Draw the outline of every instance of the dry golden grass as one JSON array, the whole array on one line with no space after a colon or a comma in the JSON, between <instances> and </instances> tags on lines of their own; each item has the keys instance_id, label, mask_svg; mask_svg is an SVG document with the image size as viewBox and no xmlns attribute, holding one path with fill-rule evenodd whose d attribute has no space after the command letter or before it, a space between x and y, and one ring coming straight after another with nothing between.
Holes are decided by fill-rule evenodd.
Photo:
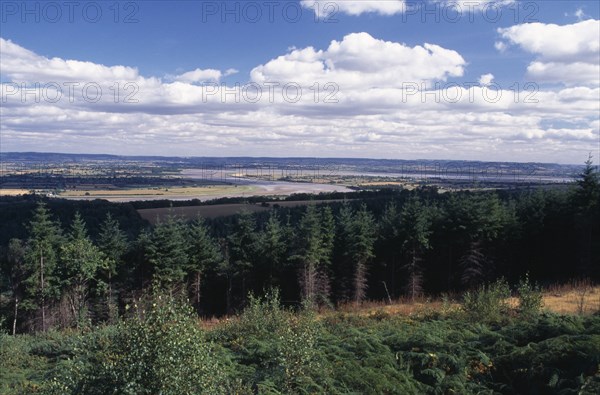
<instances>
[{"instance_id":1,"label":"dry golden grass","mask_svg":"<svg viewBox=\"0 0 600 395\"><path fill-rule=\"evenodd\" d=\"M583 282L567 286L558 287L544 294L544 308L557 313L566 314L591 314L600 311L600 286L592 286L591 284Z\"/></svg>"},{"instance_id":2,"label":"dry golden grass","mask_svg":"<svg viewBox=\"0 0 600 395\"><path fill-rule=\"evenodd\" d=\"M24 195L29 193L29 190L23 189L0 189L0 196L13 196Z\"/></svg>"},{"instance_id":3,"label":"dry golden grass","mask_svg":"<svg viewBox=\"0 0 600 395\"><path fill-rule=\"evenodd\" d=\"M461 306L457 301L444 301L440 299L430 299L420 298L413 301L408 298L399 298L390 304L383 301L366 301L357 306L355 303L347 303L334 309L328 308L323 308L318 311L320 320L336 314L343 314L368 318L382 318L394 316L407 317L412 317L437 313L446 314L459 311ZM550 287L544 291L543 300L544 310L565 315L592 314L600 312L600 286L593 286L585 282L577 282L564 285ZM219 326L231 320L236 320L236 316L218 318L213 317L200 320L199 325L204 329L208 330ZM508 302L513 308L518 306L518 298L509 298Z\"/></svg>"},{"instance_id":4,"label":"dry golden grass","mask_svg":"<svg viewBox=\"0 0 600 395\"><path fill-rule=\"evenodd\" d=\"M594 286L587 282L576 282L568 284L550 287L543 292L543 310L561 314L593 314L600 311L600 286ZM449 302L445 303L439 299L417 299L413 302L409 299L399 299L390 304L380 301L371 301L365 302L358 306L352 302L339 307L335 311L363 316L373 316L378 314L397 315L406 316L430 312L438 312L457 310L460 306L457 302ZM518 304L518 298L513 297L508 299L509 306L517 308Z\"/></svg>"},{"instance_id":5,"label":"dry golden grass","mask_svg":"<svg viewBox=\"0 0 600 395\"><path fill-rule=\"evenodd\" d=\"M256 189L251 186L212 186L210 187L186 187L152 188L118 189L81 190L71 190L60 193L60 197L117 197L121 196L126 197L145 196L163 196L166 198L177 196L176 197L215 196L231 193L251 193Z\"/></svg>"}]
</instances>

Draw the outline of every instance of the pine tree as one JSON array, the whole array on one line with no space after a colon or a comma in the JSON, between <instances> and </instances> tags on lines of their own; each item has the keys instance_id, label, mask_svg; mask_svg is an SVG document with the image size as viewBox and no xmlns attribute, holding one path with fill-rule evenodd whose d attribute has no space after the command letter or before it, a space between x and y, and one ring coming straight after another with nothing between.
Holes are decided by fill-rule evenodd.
<instances>
[{"instance_id":1,"label":"pine tree","mask_svg":"<svg viewBox=\"0 0 600 395\"><path fill-rule=\"evenodd\" d=\"M25 259L25 269L26 273L24 283L26 287L24 299L22 305L25 310L31 311L40 309L41 314L41 325L42 331L46 331L48 327L47 322L47 315L48 303L56 299L59 294L60 286L55 270L58 260L57 251L62 239L60 228L51 218L45 203L39 202L35 210L33 218L29 224L29 238L27 242L27 251Z\"/></svg>"},{"instance_id":2,"label":"pine tree","mask_svg":"<svg viewBox=\"0 0 600 395\"><path fill-rule=\"evenodd\" d=\"M363 301L366 295L367 283L367 264L374 256L374 245L376 238L376 228L374 219L371 213L367 211L366 205L363 203L360 208L355 214L351 226L350 241L350 255L354 265L353 282L353 298L356 304L358 304Z\"/></svg>"},{"instance_id":3,"label":"pine tree","mask_svg":"<svg viewBox=\"0 0 600 395\"><path fill-rule=\"evenodd\" d=\"M17 330L17 325L19 317L19 305L23 297L23 281L25 277L25 263L26 247L21 239L10 239L7 250L7 275L6 277L8 281L14 306L13 315L12 334L15 335Z\"/></svg>"},{"instance_id":4,"label":"pine tree","mask_svg":"<svg viewBox=\"0 0 600 395\"><path fill-rule=\"evenodd\" d=\"M462 269L461 282L463 285L469 289L473 289L482 282L481 281L485 274L485 263L486 259L481 250L480 242L472 240L466 253L461 257L460 264Z\"/></svg>"},{"instance_id":5,"label":"pine tree","mask_svg":"<svg viewBox=\"0 0 600 395\"><path fill-rule=\"evenodd\" d=\"M261 269L265 278L262 284L262 289L272 288L278 286L279 275L285 260L286 251L285 234L276 211L271 211L264 230L261 234L259 245L259 260L261 263Z\"/></svg>"},{"instance_id":6,"label":"pine tree","mask_svg":"<svg viewBox=\"0 0 600 395\"><path fill-rule=\"evenodd\" d=\"M408 276L406 289L412 301L423 292L423 270L421 265L422 253L430 247L431 225L431 213L429 207L423 205L418 198L411 198L405 204L402 209L401 216L401 224L404 241L402 248L409 256L409 260L405 267Z\"/></svg>"},{"instance_id":7,"label":"pine tree","mask_svg":"<svg viewBox=\"0 0 600 395\"><path fill-rule=\"evenodd\" d=\"M595 255L597 257L600 250L597 243L593 243L594 237L598 239L598 223L600 223L600 177L596 168L593 164L591 154L590 154L584 168L577 178L576 185L573 195L573 200L575 208L575 216L577 220L577 228L579 234L578 241L578 249L577 253L579 260L577 267L579 275L583 277L588 276L594 272L599 270L598 265L600 261L596 258L596 265L592 265L592 257ZM594 250L597 254L593 254Z\"/></svg>"},{"instance_id":8,"label":"pine tree","mask_svg":"<svg viewBox=\"0 0 600 395\"><path fill-rule=\"evenodd\" d=\"M389 279L391 291L393 295L397 295L397 285L399 254L398 246L402 244L400 226L400 213L395 203L390 201L386 206L379 222L379 231L380 237L379 244L377 249L380 253L384 265L386 269L386 280ZM383 280L388 298L391 302L391 297L387 291L388 284Z\"/></svg>"},{"instance_id":9,"label":"pine tree","mask_svg":"<svg viewBox=\"0 0 600 395\"><path fill-rule=\"evenodd\" d=\"M313 204L309 204L306 209L299 223L295 239L294 253L290 258L291 261L297 263L299 267L299 283L302 295L303 303L307 306L311 307L321 303L328 303L330 288L329 280L326 269L328 258L323 246L328 244L324 239L320 213Z\"/></svg>"},{"instance_id":10,"label":"pine tree","mask_svg":"<svg viewBox=\"0 0 600 395\"><path fill-rule=\"evenodd\" d=\"M581 173L577 175L576 183L577 185L574 192L574 198L578 213L583 216L593 214L600 202L600 176L595 165L593 165L592 156L590 154Z\"/></svg>"},{"instance_id":11,"label":"pine tree","mask_svg":"<svg viewBox=\"0 0 600 395\"><path fill-rule=\"evenodd\" d=\"M188 249L186 244L185 229L181 220L169 215L164 222L157 223L150 236L149 243L147 247L147 256L149 262L153 268L153 285L159 288L167 289L170 293L182 284L186 274L186 269L189 264Z\"/></svg>"},{"instance_id":12,"label":"pine tree","mask_svg":"<svg viewBox=\"0 0 600 395\"><path fill-rule=\"evenodd\" d=\"M188 283L191 287L193 298L197 311L200 309L201 291L201 285L203 273L209 268L217 265L222 260L216 244L210 236L203 219L200 217L190 225L188 235L188 252L189 262L186 269L188 278Z\"/></svg>"},{"instance_id":13,"label":"pine tree","mask_svg":"<svg viewBox=\"0 0 600 395\"><path fill-rule=\"evenodd\" d=\"M485 252L487 244L499 238L502 234L502 230L511 219L510 214L499 200L497 194L479 193L471 195L463 195L451 198L448 204L449 230L456 237L462 252L459 262L462 269L461 282L463 286L472 287L482 282L491 272L491 260L487 257Z\"/></svg>"},{"instance_id":14,"label":"pine tree","mask_svg":"<svg viewBox=\"0 0 600 395\"><path fill-rule=\"evenodd\" d=\"M104 255L91 241L88 237L85 224L79 213L76 212L67 241L61 248L61 273L63 277L63 285L66 290L66 294L75 324L79 327L86 318L86 312L88 299L91 291L91 283L97 279L99 271L106 266L106 260Z\"/></svg>"},{"instance_id":15,"label":"pine tree","mask_svg":"<svg viewBox=\"0 0 600 395\"><path fill-rule=\"evenodd\" d=\"M120 229L119 222L112 218L110 211L106 217L100 228L100 232L98 240L98 248L103 252L105 257L105 265L102 269L103 281L105 281L107 286L106 297L106 304L109 318L112 322L116 316L115 302L113 298L113 278L116 274L119 268L123 263L123 257L128 248L128 242L125 233Z\"/></svg>"},{"instance_id":16,"label":"pine tree","mask_svg":"<svg viewBox=\"0 0 600 395\"><path fill-rule=\"evenodd\" d=\"M235 223L227 240L227 254L229 259L223 262L221 269L222 274L225 274L228 280L228 289L230 293L227 299L232 300L233 283L239 282L241 294L240 299L244 302L247 295L250 279L250 275L255 261L256 261L259 244L258 235L256 231L256 222L253 214L248 211L242 211L239 215Z\"/></svg>"},{"instance_id":17,"label":"pine tree","mask_svg":"<svg viewBox=\"0 0 600 395\"><path fill-rule=\"evenodd\" d=\"M351 236L353 231L354 213L348 202L346 200L338 212L337 218L335 242L335 248L334 283L337 302L348 301L353 298L354 278L354 264L351 252L352 244L352 240Z\"/></svg>"}]
</instances>

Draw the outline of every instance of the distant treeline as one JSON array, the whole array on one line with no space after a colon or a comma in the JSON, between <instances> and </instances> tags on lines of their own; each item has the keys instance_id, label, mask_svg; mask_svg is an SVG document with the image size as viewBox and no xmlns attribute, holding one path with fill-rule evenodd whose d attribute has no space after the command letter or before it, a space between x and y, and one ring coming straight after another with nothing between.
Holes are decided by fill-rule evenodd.
<instances>
[{"instance_id":1,"label":"distant treeline","mask_svg":"<svg viewBox=\"0 0 600 395\"><path fill-rule=\"evenodd\" d=\"M435 188L332 194L331 198L345 198L349 201L301 207L276 207L266 212L186 222L173 216L152 227L141 219L135 209L150 207L156 203L112 204L104 201L78 202L42 199L36 196L4 198L0 203L1 235L1 306L4 325L18 332L113 321L130 305L152 289L187 296L201 316L230 313L245 307L249 293L261 294L270 288L280 288L282 303L295 306L329 306L368 299L388 300L402 296L413 298L428 294L464 291L502 276L512 283L528 274L531 280L543 283L562 282L583 276L597 282L600 278L600 189L597 172L589 161L572 188L439 193Z\"/></svg>"}]
</instances>

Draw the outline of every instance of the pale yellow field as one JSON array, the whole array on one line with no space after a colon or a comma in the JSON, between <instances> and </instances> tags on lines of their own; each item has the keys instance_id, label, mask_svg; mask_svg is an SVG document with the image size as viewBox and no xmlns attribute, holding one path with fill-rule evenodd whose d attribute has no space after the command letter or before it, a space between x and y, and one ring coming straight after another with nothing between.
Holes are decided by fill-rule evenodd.
<instances>
[{"instance_id":1,"label":"pale yellow field","mask_svg":"<svg viewBox=\"0 0 600 395\"><path fill-rule=\"evenodd\" d=\"M152 188L145 188L121 190L121 189L110 190L106 189L92 190L71 190L60 193L58 196L63 197L83 197L87 198L92 197L134 197L139 196L143 197L152 196L164 196L165 198L182 197L206 196L225 195L232 193L239 194L254 192L256 188L251 186L236 186L225 186L195 187Z\"/></svg>"},{"instance_id":2,"label":"pale yellow field","mask_svg":"<svg viewBox=\"0 0 600 395\"><path fill-rule=\"evenodd\" d=\"M600 286L583 285L578 284L576 285L567 285L552 289L547 289L543 294L543 310L561 314L593 314L600 311ZM455 310L461 308L458 303L450 303L446 305L440 300L398 300L390 305L380 301L374 302L365 302L359 307L352 303L338 308L338 311L350 313L355 313L362 316L371 316L384 313L390 315L409 315L432 311L441 312L445 309ZM509 298L508 303L513 307L517 307L519 301L515 298Z\"/></svg>"},{"instance_id":3,"label":"pale yellow field","mask_svg":"<svg viewBox=\"0 0 600 395\"><path fill-rule=\"evenodd\" d=\"M0 196L14 196L27 194L31 191L24 189L0 189Z\"/></svg>"}]
</instances>

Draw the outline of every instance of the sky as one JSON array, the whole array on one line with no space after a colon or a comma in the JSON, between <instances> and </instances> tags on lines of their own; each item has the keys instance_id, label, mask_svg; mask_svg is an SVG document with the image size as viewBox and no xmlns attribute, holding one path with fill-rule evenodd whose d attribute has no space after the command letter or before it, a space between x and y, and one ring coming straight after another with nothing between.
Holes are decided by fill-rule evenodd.
<instances>
[{"instance_id":1,"label":"sky","mask_svg":"<svg viewBox=\"0 0 600 395\"><path fill-rule=\"evenodd\" d=\"M445 159L566 163L581 164L590 154L600 159L600 13L598 1L432 0L374 0L156 1L4 1L0 3L0 150L138 155L203 156L346 157L404 159Z\"/></svg>"}]
</instances>

